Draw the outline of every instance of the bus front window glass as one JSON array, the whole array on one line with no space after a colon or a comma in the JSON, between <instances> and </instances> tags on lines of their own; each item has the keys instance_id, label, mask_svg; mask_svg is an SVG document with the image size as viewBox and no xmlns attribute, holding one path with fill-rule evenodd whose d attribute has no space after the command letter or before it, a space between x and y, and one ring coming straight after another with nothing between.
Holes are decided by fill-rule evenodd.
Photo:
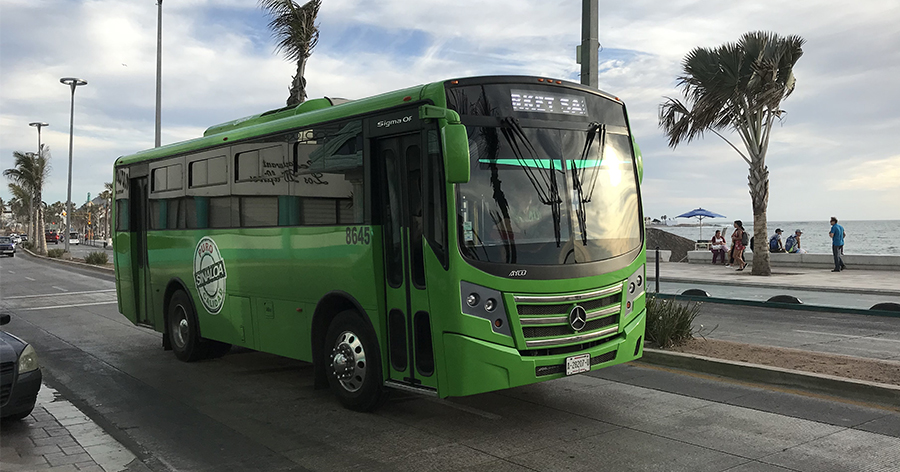
<instances>
[{"instance_id":1,"label":"bus front window glass","mask_svg":"<svg viewBox=\"0 0 900 472\"><path fill-rule=\"evenodd\" d=\"M597 261L621 255L639 246L641 241L636 181L629 138L623 134L595 132L586 156L582 155L591 132L534 128L492 127L470 127L471 178L469 183L458 186L459 231L464 255L474 260L515 264L553 265Z\"/></svg>"}]
</instances>

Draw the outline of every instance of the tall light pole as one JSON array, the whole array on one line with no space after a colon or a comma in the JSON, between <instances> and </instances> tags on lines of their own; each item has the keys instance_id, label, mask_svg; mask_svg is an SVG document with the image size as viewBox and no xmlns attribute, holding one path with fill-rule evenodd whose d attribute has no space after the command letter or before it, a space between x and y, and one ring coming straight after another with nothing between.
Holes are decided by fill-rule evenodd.
<instances>
[{"instance_id":1,"label":"tall light pole","mask_svg":"<svg viewBox=\"0 0 900 472\"><path fill-rule=\"evenodd\" d=\"M28 125L37 128L38 136L38 157L39 159L42 155L41 128L45 126L49 126L49 124L42 122L33 122ZM34 219L33 210L33 206L34 202L32 200L30 207L31 217L34 221L32 227L32 238L38 237L38 233L43 239L43 228L38 228L38 224L39 219ZM32 239L39 249L43 247L43 246L38 239ZM38 202L39 206L40 202Z\"/></svg>"},{"instance_id":2,"label":"tall light pole","mask_svg":"<svg viewBox=\"0 0 900 472\"><path fill-rule=\"evenodd\" d=\"M599 84L598 76L599 70L598 58L599 40L599 9L598 0L583 0L582 23L582 42L580 50L581 54L580 60L581 68L581 83L593 88L598 88Z\"/></svg>"},{"instance_id":3,"label":"tall light pole","mask_svg":"<svg viewBox=\"0 0 900 472\"><path fill-rule=\"evenodd\" d=\"M69 235L72 212L72 204L71 200L72 182L73 148L74 112L74 97L76 87L80 86L87 85L87 81L77 78L67 77L60 79L60 82L70 86L71 92L70 125L69 155L67 196L66 215L66 227L63 235L65 242L65 250L67 254L70 250Z\"/></svg>"},{"instance_id":4,"label":"tall light pole","mask_svg":"<svg viewBox=\"0 0 900 472\"><path fill-rule=\"evenodd\" d=\"M160 147L161 143L161 91L162 69L162 6L163 0L157 0L158 10L158 27L157 50L157 64L156 87L156 106L155 129L155 147Z\"/></svg>"}]
</instances>

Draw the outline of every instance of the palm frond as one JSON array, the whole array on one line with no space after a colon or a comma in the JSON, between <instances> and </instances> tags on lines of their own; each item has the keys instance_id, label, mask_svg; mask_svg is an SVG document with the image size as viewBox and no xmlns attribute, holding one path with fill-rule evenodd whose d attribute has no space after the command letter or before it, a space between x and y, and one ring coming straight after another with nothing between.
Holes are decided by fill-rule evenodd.
<instances>
[{"instance_id":1,"label":"palm frond","mask_svg":"<svg viewBox=\"0 0 900 472\"><path fill-rule=\"evenodd\" d=\"M311 0L300 6L292 0L259 0L260 7L268 12L271 19L268 25L277 41L276 52L282 52L286 59L292 61L297 61L308 58L317 44L319 35L319 30L315 22L319 10L321 6L321 0Z\"/></svg>"}]
</instances>

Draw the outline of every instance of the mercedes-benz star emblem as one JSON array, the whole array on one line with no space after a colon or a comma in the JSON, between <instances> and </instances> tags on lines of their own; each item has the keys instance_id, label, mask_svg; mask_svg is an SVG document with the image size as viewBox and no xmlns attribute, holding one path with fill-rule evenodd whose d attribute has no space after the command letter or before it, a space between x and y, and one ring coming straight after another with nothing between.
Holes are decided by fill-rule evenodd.
<instances>
[{"instance_id":1,"label":"mercedes-benz star emblem","mask_svg":"<svg viewBox=\"0 0 900 472\"><path fill-rule=\"evenodd\" d=\"M579 305L575 305L572 309L569 314L568 319L570 325L575 332L579 332L585 328L587 320L587 315L585 309Z\"/></svg>"}]
</instances>

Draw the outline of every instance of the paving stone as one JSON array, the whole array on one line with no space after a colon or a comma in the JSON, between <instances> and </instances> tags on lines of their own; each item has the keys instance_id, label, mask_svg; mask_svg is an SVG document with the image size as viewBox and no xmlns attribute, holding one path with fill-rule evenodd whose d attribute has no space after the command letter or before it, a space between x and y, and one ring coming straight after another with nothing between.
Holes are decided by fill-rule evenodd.
<instances>
[{"instance_id":1,"label":"paving stone","mask_svg":"<svg viewBox=\"0 0 900 472\"><path fill-rule=\"evenodd\" d=\"M19 454L24 455L41 455L61 452L61 448L57 444L52 444L52 445L23 447L16 448Z\"/></svg>"},{"instance_id":2,"label":"paving stone","mask_svg":"<svg viewBox=\"0 0 900 472\"><path fill-rule=\"evenodd\" d=\"M72 437L68 435L67 436L53 437L42 438L32 439L35 445L35 446L56 445L60 446L60 447L77 445L76 441Z\"/></svg>"},{"instance_id":3,"label":"paving stone","mask_svg":"<svg viewBox=\"0 0 900 472\"><path fill-rule=\"evenodd\" d=\"M63 452L67 455L79 454L82 453L86 452L84 448L79 445L75 446L70 446L62 447L62 452Z\"/></svg>"},{"instance_id":4,"label":"paving stone","mask_svg":"<svg viewBox=\"0 0 900 472\"><path fill-rule=\"evenodd\" d=\"M94 462L86 462L84 463L76 463L75 465L80 472L108 472Z\"/></svg>"},{"instance_id":5,"label":"paving stone","mask_svg":"<svg viewBox=\"0 0 900 472\"><path fill-rule=\"evenodd\" d=\"M45 432L51 437L65 436L69 436L70 434L69 430L62 426L55 426L57 427L44 428Z\"/></svg>"},{"instance_id":6,"label":"paving stone","mask_svg":"<svg viewBox=\"0 0 900 472\"><path fill-rule=\"evenodd\" d=\"M82 462L91 461L92 459L89 454L85 453L70 455L66 455L63 453L57 453L55 454L49 454L44 456L52 466L71 464L74 464L78 462Z\"/></svg>"}]
</instances>

